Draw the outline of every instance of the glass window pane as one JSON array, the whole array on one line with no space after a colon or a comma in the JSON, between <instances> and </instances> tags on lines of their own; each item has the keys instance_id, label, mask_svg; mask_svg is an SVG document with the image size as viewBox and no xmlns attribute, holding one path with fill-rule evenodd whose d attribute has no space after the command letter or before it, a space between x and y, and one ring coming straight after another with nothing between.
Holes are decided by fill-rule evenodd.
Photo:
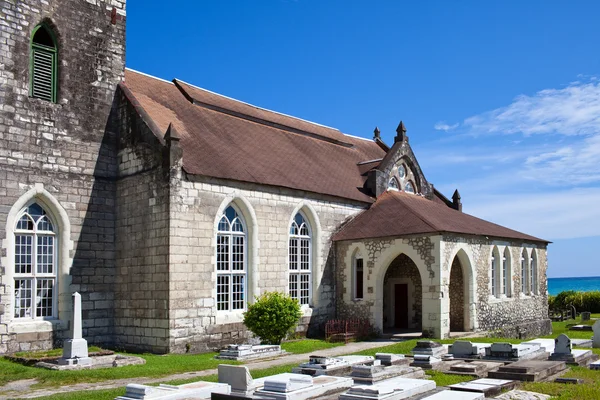
<instances>
[{"instance_id":1,"label":"glass window pane","mask_svg":"<svg viewBox=\"0 0 600 400\"><path fill-rule=\"evenodd\" d=\"M229 270L229 241L230 237L227 235L217 235L217 271L224 271Z\"/></svg>"},{"instance_id":2,"label":"glass window pane","mask_svg":"<svg viewBox=\"0 0 600 400\"><path fill-rule=\"evenodd\" d=\"M229 275L217 275L217 310L229 310Z\"/></svg>"},{"instance_id":3,"label":"glass window pane","mask_svg":"<svg viewBox=\"0 0 600 400\"><path fill-rule=\"evenodd\" d=\"M233 243L232 252L232 270L239 271L244 271L244 256L245 236L232 236Z\"/></svg>"},{"instance_id":4,"label":"glass window pane","mask_svg":"<svg viewBox=\"0 0 600 400\"><path fill-rule=\"evenodd\" d=\"M290 274L289 277L289 294L291 298L299 299L298 298L298 275L296 274Z\"/></svg>"},{"instance_id":5,"label":"glass window pane","mask_svg":"<svg viewBox=\"0 0 600 400\"><path fill-rule=\"evenodd\" d=\"M14 318L21 318L32 317L32 279L15 279L15 299Z\"/></svg>"},{"instance_id":6,"label":"glass window pane","mask_svg":"<svg viewBox=\"0 0 600 400\"><path fill-rule=\"evenodd\" d=\"M54 237L50 236L38 236L37 239L38 243L37 248L37 273L44 274L52 274L54 271Z\"/></svg>"},{"instance_id":7,"label":"glass window pane","mask_svg":"<svg viewBox=\"0 0 600 400\"><path fill-rule=\"evenodd\" d=\"M34 224L32 219L27 215L23 215L19 220L17 224L17 229L22 230L33 230L34 228Z\"/></svg>"},{"instance_id":8,"label":"glass window pane","mask_svg":"<svg viewBox=\"0 0 600 400\"><path fill-rule=\"evenodd\" d=\"M309 251L310 245L310 239L301 239L300 242L300 251L301 255L300 262L301 260L300 267L303 270L310 270L310 249Z\"/></svg>"},{"instance_id":9,"label":"glass window pane","mask_svg":"<svg viewBox=\"0 0 600 400\"><path fill-rule=\"evenodd\" d=\"M301 274L300 277L300 304L305 305L309 304L310 296L310 274Z\"/></svg>"},{"instance_id":10,"label":"glass window pane","mask_svg":"<svg viewBox=\"0 0 600 400\"><path fill-rule=\"evenodd\" d=\"M232 294L232 309L236 310L239 309L244 309L244 302L245 298L244 294L245 290L245 275L233 275Z\"/></svg>"},{"instance_id":11,"label":"glass window pane","mask_svg":"<svg viewBox=\"0 0 600 400\"><path fill-rule=\"evenodd\" d=\"M15 274L32 274L33 236L29 235L15 235Z\"/></svg>"},{"instance_id":12,"label":"glass window pane","mask_svg":"<svg viewBox=\"0 0 600 400\"><path fill-rule=\"evenodd\" d=\"M48 219L46 215L39 220L37 229L39 230L37 231L53 231L53 227L51 223Z\"/></svg>"},{"instance_id":13,"label":"glass window pane","mask_svg":"<svg viewBox=\"0 0 600 400\"><path fill-rule=\"evenodd\" d=\"M36 316L41 317L49 317L53 316L53 297L54 279L37 279L36 306Z\"/></svg>"},{"instance_id":14,"label":"glass window pane","mask_svg":"<svg viewBox=\"0 0 600 400\"><path fill-rule=\"evenodd\" d=\"M289 238L289 269L292 270L297 270L298 268L298 239L293 238Z\"/></svg>"}]
</instances>

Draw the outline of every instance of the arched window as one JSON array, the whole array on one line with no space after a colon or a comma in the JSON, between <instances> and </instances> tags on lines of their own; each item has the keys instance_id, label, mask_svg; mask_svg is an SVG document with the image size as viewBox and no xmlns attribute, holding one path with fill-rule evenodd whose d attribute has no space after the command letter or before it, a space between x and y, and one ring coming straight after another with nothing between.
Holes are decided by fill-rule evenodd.
<instances>
[{"instance_id":1,"label":"arched window","mask_svg":"<svg viewBox=\"0 0 600 400\"><path fill-rule=\"evenodd\" d=\"M55 103L57 99L58 71L58 59L57 44L53 32L44 24L40 24L34 28L32 34L30 56L30 96Z\"/></svg>"},{"instance_id":2,"label":"arched window","mask_svg":"<svg viewBox=\"0 0 600 400\"><path fill-rule=\"evenodd\" d=\"M358 300L363 299L364 295L364 264L362 255L357 250L357 252L353 259L353 299Z\"/></svg>"},{"instance_id":3,"label":"arched window","mask_svg":"<svg viewBox=\"0 0 600 400\"><path fill-rule=\"evenodd\" d=\"M537 258L536 253L534 249L532 249L532 251L530 263L530 294L533 295L537 294L538 277L537 276Z\"/></svg>"},{"instance_id":4,"label":"arched window","mask_svg":"<svg viewBox=\"0 0 600 400\"><path fill-rule=\"evenodd\" d=\"M525 249L524 248L521 257L521 291L524 295L528 294L528 266L529 262L528 261L528 257L527 253Z\"/></svg>"},{"instance_id":5,"label":"arched window","mask_svg":"<svg viewBox=\"0 0 600 400\"><path fill-rule=\"evenodd\" d=\"M293 298L298 299L301 305L309 305L312 293L312 283L311 238L311 232L310 227L305 217L300 212L295 215L290 227L289 248L289 295Z\"/></svg>"},{"instance_id":6,"label":"arched window","mask_svg":"<svg viewBox=\"0 0 600 400\"><path fill-rule=\"evenodd\" d=\"M510 298L511 295L511 281L512 273L510 253L508 247L506 247L503 256L503 266L502 270L503 282L503 294Z\"/></svg>"},{"instance_id":7,"label":"arched window","mask_svg":"<svg viewBox=\"0 0 600 400\"><path fill-rule=\"evenodd\" d=\"M15 238L14 291L14 319L55 318L57 313L57 238L58 234L52 222L44 209L38 203L33 203L21 211L14 232Z\"/></svg>"},{"instance_id":8,"label":"arched window","mask_svg":"<svg viewBox=\"0 0 600 400\"><path fill-rule=\"evenodd\" d=\"M502 272L499 267L498 262L499 264L500 258L498 248L494 246L492 251L491 264L491 288L493 296L498 297L503 293L502 290L503 283L502 282Z\"/></svg>"},{"instance_id":9,"label":"arched window","mask_svg":"<svg viewBox=\"0 0 600 400\"><path fill-rule=\"evenodd\" d=\"M247 231L245 223L240 214L231 204L226 209L220 219L217 230L217 311L243 310L246 306L247 278Z\"/></svg>"}]
</instances>

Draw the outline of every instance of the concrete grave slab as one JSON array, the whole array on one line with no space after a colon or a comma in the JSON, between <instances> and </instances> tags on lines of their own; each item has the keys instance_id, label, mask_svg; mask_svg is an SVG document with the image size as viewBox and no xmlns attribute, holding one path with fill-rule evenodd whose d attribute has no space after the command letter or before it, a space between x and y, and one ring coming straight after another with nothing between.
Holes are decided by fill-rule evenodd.
<instances>
[{"instance_id":1,"label":"concrete grave slab","mask_svg":"<svg viewBox=\"0 0 600 400\"><path fill-rule=\"evenodd\" d=\"M504 390L515 388L517 381L509 380L483 378L468 382L464 382L457 384L448 386L453 390L484 393L486 397L500 394Z\"/></svg>"},{"instance_id":2,"label":"concrete grave slab","mask_svg":"<svg viewBox=\"0 0 600 400\"><path fill-rule=\"evenodd\" d=\"M534 392L519 390L511 390L511 391L504 393L500 395L495 398L497 400L547 400L551 398L551 396L544 394Z\"/></svg>"},{"instance_id":3,"label":"concrete grave slab","mask_svg":"<svg viewBox=\"0 0 600 400\"><path fill-rule=\"evenodd\" d=\"M373 385L356 385L352 387L345 393L339 396L339 400L367 400L371 399L376 400L397 400L408 399L412 397L435 389L437 385L433 381L418 379L392 378Z\"/></svg>"},{"instance_id":4,"label":"concrete grave slab","mask_svg":"<svg viewBox=\"0 0 600 400\"><path fill-rule=\"evenodd\" d=\"M352 365L363 364L367 365L371 364L376 360L371 356L360 356L354 355L335 357L326 357L315 355L311 355L307 363L300 364L299 366L292 369L292 373L298 373L316 376L322 375L337 376L344 376L350 374Z\"/></svg>"},{"instance_id":5,"label":"concrete grave slab","mask_svg":"<svg viewBox=\"0 0 600 400\"><path fill-rule=\"evenodd\" d=\"M545 359L547 356L546 351L538 344L514 344L503 342L498 343L493 343L489 348L485 348L486 353L485 358L493 360L516 361L528 359Z\"/></svg>"},{"instance_id":6,"label":"concrete grave slab","mask_svg":"<svg viewBox=\"0 0 600 400\"><path fill-rule=\"evenodd\" d=\"M376 353L375 358L376 360L380 360L382 365L388 366L395 365L407 365L410 361L403 354L381 353Z\"/></svg>"},{"instance_id":7,"label":"concrete grave slab","mask_svg":"<svg viewBox=\"0 0 600 400\"><path fill-rule=\"evenodd\" d=\"M395 365L387 366L381 365L379 360L375 360L374 365L353 365L351 376L355 384L365 384L370 385L386 379L399 377L408 378L422 378L425 374L422 368L412 367L405 365Z\"/></svg>"},{"instance_id":8,"label":"concrete grave slab","mask_svg":"<svg viewBox=\"0 0 600 400\"><path fill-rule=\"evenodd\" d=\"M264 358L275 357L285 354L287 352L278 345L234 345L232 344L223 349L221 349L219 354L214 358L221 359L234 360L241 361Z\"/></svg>"},{"instance_id":9,"label":"concrete grave slab","mask_svg":"<svg viewBox=\"0 0 600 400\"><path fill-rule=\"evenodd\" d=\"M588 325L574 325L570 327L569 326L569 330L578 331L593 331L592 326Z\"/></svg>"},{"instance_id":10,"label":"concrete grave slab","mask_svg":"<svg viewBox=\"0 0 600 400\"><path fill-rule=\"evenodd\" d=\"M418 341L415 347L411 351L412 354L417 355L428 355L440 358L444 354L448 353L448 348L440 343L432 341Z\"/></svg>"},{"instance_id":11,"label":"concrete grave slab","mask_svg":"<svg viewBox=\"0 0 600 400\"><path fill-rule=\"evenodd\" d=\"M485 399L484 393L467 392L463 392L448 390L445 391L441 391L430 396L424 397L423 396L422 400L481 400Z\"/></svg>"},{"instance_id":12,"label":"concrete grave slab","mask_svg":"<svg viewBox=\"0 0 600 400\"><path fill-rule=\"evenodd\" d=\"M489 371L497 369L500 365L501 366L505 364L503 362L482 360L464 362L466 361L460 361L449 363L443 363L443 368L439 369L445 373L456 375L468 375L477 377L481 377L486 376ZM446 367L447 364L449 364L447 368Z\"/></svg>"},{"instance_id":13,"label":"concrete grave slab","mask_svg":"<svg viewBox=\"0 0 600 400\"><path fill-rule=\"evenodd\" d=\"M449 347L449 352L456 358L480 358L484 356L486 348L491 346L491 344L481 343L473 343L469 341L456 341L451 345Z\"/></svg>"},{"instance_id":14,"label":"concrete grave slab","mask_svg":"<svg viewBox=\"0 0 600 400\"><path fill-rule=\"evenodd\" d=\"M593 370L600 370L600 361L595 361L589 364L589 368Z\"/></svg>"},{"instance_id":15,"label":"concrete grave slab","mask_svg":"<svg viewBox=\"0 0 600 400\"><path fill-rule=\"evenodd\" d=\"M319 376L313 377L299 374L289 373L284 373L265 378L264 388L254 391L254 398L263 398L279 400L302 400L331 395L346 390L354 384L351 378L331 376ZM308 379L312 380L312 384L309 383Z\"/></svg>"},{"instance_id":16,"label":"concrete grave slab","mask_svg":"<svg viewBox=\"0 0 600 400\"><path fill-rule=\"evenodd\" d=\"M431 369L440 363L441 363L441 359L437 357L429 355L417 354L413 356L413 362L408 365L415 367L419 367L425 369Z\"/></svg>"},{"instance_id":17,"label":"concrete grave slab","mask_svg":"<svg viewBox=\"0 0 600 400\"><path fill-rule=\"evenodd\" d=\"M135 384L131 384L127 385L125 394L116 398L115 400L174 400L197 399L210 399L212 393L219 393L225 395L230 394L230 387L226 384L200 381L179 386L167 385L162 384L157 387Z\"/></svg>"},{"instance_id":18,"label":"concrete grave slab","mask_svg":"<svg viewBox=\"0 0 600 400\"><path fill-rule=\"evenodd\" d=\"M492 371L488 372L488 377L496 379L516 380L525 381L540 381L552 376L566 369L566 363L562 361L522 360L510 364L499 367L497 371Z\"/></svg>"},{"instance_id":19,"label":"concrete grave slab","mask_svg":"<svg viewBox=\"0 0 600 400\"><path fill-rule=\"evenodd\" d=\"M593 343L592 340L593 339L571 339L571 342L573 347L586 348L591 348Z\"/></svg>"},{"instance_id":20,"label":"concrete grave slab","mask_svg":"<svg viewBox=\"0 0 600 400\"><path fill-rule=\"evenodd\" d=\"M230 385L232 393L244 395L249 395L255 391L259 386L254 381L249 371L247 366L241 365L239 366L222 364L218 366L218 382Z\"/></svg>"},{"instance_id":21,"label":"concrete grave slab","mask_svg":"<svg viewBox=\"0 0 600 400\"><path fill-rule=\"evenodd\" d=\"M555 339L543 338L538 338L528 341L521 343L525 345L533 344L537 344L547 352L550 353L554 352L555 343Z\"/></svg>"}]
</instances>

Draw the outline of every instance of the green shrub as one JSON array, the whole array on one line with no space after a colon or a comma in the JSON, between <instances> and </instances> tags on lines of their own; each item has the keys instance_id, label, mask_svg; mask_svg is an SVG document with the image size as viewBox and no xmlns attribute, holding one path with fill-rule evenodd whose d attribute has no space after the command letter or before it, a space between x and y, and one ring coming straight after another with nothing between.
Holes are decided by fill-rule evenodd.
<instances>
[{"instance_id":1,"label":"green shrub","mask_svg":"<svg viewBox=\"0 0 600 400\"><path fill-rule=\"evenodd\" d=\"M301 316L300 305L297 299L293 299L287 295L277 292L267 292L256 298L255 302L248 306L248 310L244 314L244 323L248 329L261 338L261 341L266 344L280 344L282 340L290 330L296 326Z\"/></svg>"},{"instance_id":2,"label":"green shrub","mask_svg":"<svg viewBox=\"0 0 600 400\"><path fill-rule=\"evenodd\" d=\"M555 296L549 296L548 300L550 309L559 310L565 309L572 305L576 308L577 312L588 311L594 313L600 313L600 291L577 292L577 291L570 290L561 292Z\"/></svg>"}]
</instances>

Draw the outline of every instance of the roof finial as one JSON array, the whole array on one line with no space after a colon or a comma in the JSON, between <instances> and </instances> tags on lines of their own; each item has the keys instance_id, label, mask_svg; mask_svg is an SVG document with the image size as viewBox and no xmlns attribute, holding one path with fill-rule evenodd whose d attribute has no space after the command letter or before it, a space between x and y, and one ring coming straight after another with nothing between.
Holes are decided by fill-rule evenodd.
<instances>
[{"instance_id":1,"label":"roof finial","mask_svg":"<svg viewBox=\"0 0 600 400\"><path fill-rule=\"evenodd\" d=\"M380 131L378 127L376 126L374 130L374 135L373 140L378 139L382 138L380 136Z\"/></svg>"},{"instance_id":2,"label":"roof finial","mask_svg":"<svg viewBox=\"0 0 600 400\"><path fill-rule=\"evenodd\" d=\"M395 142L404 141L408 141L408 137L406 134L406 128L402 120L400 122L396 130L397 134L395 138Z\"/></svg>"},{"instance_id":3,"label":"roof finial","mask_svg":"<svg viewBox=\"0 0 600 400\"><path fill-rule=\"evenodd\" d=\"M454 208L459 211L462 211L462 205L461 198L460 194L457 189L456 189L452 197L453 203L453 208Z\"/></svg>"}]
</instances>

